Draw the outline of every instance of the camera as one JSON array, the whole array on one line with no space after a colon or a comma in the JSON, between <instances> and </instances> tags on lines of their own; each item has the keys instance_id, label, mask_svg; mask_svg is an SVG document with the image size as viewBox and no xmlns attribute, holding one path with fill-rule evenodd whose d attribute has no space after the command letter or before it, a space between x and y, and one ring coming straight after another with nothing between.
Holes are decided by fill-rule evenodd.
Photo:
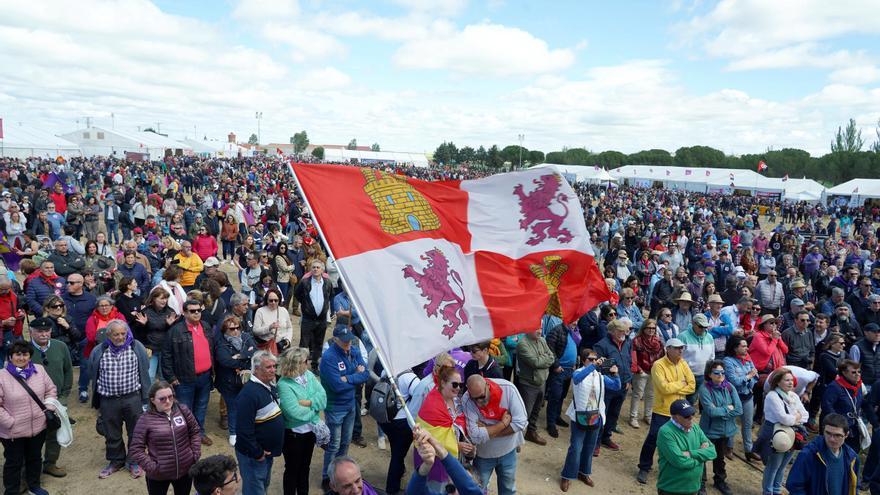
<instances>
[{"instance_id":1,"label":"camera","mask_svg":"<svg viewBox=\"0 0 880 495\"><path fill-rule=\"evenodd\" d=\"M612 358L606 358L599 367L599 371L604 375L610 375L611 373L610 369L618 363Z\"/></svg>"}]
</instances>

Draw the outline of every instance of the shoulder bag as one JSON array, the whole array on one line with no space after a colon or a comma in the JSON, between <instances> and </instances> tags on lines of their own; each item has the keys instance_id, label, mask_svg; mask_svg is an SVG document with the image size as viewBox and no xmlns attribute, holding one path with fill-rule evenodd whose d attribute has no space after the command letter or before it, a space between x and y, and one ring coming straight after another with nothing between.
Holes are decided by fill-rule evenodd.
<instances>
[{"instance_id":1,"label":"shoulder bag","mask_svg":"<svg viewBox=\"0 0 880 495\"><path fill-rule=\"evenodd\" d=\"M43 402L38 397L35 393L29 386L24 379L17 375L12 375L22 386L33 400L41 409L45 415L46 421L47 429L52 430L56 430L61 427L61 420L55 412L47 408Z\"/></svg>"},{"instance_id":2,"label":"shoulder bag","mask_svg":"<svg viewBox=\"0 0 880 495\"><path fill-rule=\"evenodd\" d=\"M601 423L601 416L598 407L604 399L604 377L600 375L599 378L599 393L597 399L597 409L583 410L583 411L578 408L576 402L575 395L573 395L573 400L575 403L575 414L577 425L584 429L593 429L598 428Z\"/></svg>"}]
</instances>

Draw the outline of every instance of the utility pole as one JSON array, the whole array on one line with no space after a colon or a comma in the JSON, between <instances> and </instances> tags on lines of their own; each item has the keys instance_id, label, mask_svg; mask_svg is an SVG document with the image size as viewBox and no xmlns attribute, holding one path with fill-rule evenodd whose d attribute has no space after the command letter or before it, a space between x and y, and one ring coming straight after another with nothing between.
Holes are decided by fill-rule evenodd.
<instances>
[{"instance_id":1,"label":"utility pole","mask_svg":"<svg viewBox=\"0 0 880 495\"><path fill-rule=\"evenodd\" d=\"M261 137L261 120L263 116L263 112L259 111L255 112L255 117L257 121L258 125L258 144L262 144Z\"/></svg>"},{"instance_id":2,"label":"utility pole","mask_svg":"<svg viewBox=\"0 0 880 495\"><path fill-rule=\"evenodd\" d=\"M161 122L156 122L156 133L159 134L161 133Z\"/></svg>"},{"instance_id":3,"label":"utility pole","mask_svg":"<svg viewBox=\"0 0 880 495\"><path fill-rule=\"evenodd\" d=\"M116 130L115 129L115 114L111 112L112 129Z\"/></svg>"},{"instance_id":4,"label":"utility pole","mask_svg":"<svg viewBox=\"0 0 880 495\"><path fill-rule=\"evenodd\" d=\"M519 169L522 169L522 154L523 146L524 134L518 134L519 146Z\"/></svg>"},{"instance_id":5,"label":"utility pole","mask_svg":"<svg viewBox=\"0 0 880 495\"><path fill-rule=\"evenodd\" d=\"M90 128L91 126L91 117L85 117L86 125L87 128Z\"/></svg>"}]
</instances>

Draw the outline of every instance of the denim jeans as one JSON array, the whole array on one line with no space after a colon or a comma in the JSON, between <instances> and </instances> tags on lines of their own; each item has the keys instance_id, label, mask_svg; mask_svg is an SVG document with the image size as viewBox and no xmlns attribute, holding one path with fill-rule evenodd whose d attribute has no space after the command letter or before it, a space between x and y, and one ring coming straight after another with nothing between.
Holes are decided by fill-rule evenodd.
<instances>
[{"instance_id":1,"label":"denim jeans","mask_svg":"<svg viewBox=\"0 0 880 495\"><path fill-rule=\"evenodd\" d=\"M118 234L118 221L112 221L114 220L107 221L105 220L107 231L107 241L113 244L120 242L123 240Z\"/></svg>"},{"instance_id":2,"label":"denim jeans","mask_svg":"<svg viewBox=\"0 0 880 495\"><path fill-rule=\"evenodd\" d=\"M742 439L745 453L751 452L753 448L753 437L752 433L754 409L754 396L745 401L742 401L742 407L743 413L740 417ZM733 442L733 436L729 441Z\"/></svg>"},{"instance_id":3,"label":"denim jeans","mask_svg":"<svg viewBox=\"0 0 880 495\"><path fill-rule=\"evenodd\" d=\"M329 417L325 414L326 421L331 435L330 440L325 450L322 469L322 480L329 480L327 472L329 464L334 458L347 455L349 444L351 440L353 431L355 415L360 412L353 406L345 415L340 418Z\"/></svg>"},{"instance_id":4,"label":"denim jeans","mask_svg":"<svg viewBox=\"0 0 880 495\"><path fill-rule=\"evenodd\" d=\"M14 340L14 333L12 328L4 329L3 333L2 344L2 348L0 348L0 362L5 363L7 355L7 350L12 344Z\"/></svg>"},{"instance_id":5,"label":"denim jeans","mask_svg":"<svg viewBox=\"0 0 880 495\"><path fill-rule=\"evenodd\" d=\"M873 432L872 438L872 442L865 461L863 465L862 480L868 481L872 481L878 485L877 488L880 489L880 464L877 463L880 462L880 427Z\"/></svg>"},{"instance_id":6,"label":"denim jeans","mask_svg":"<svg viewBox=\"0 0 880 495\"><path fill-rule=\"evenodd\" d=\"M79 392L87 392L88 390L90 379L90 374L88 369L89 359L85 355L86 339L80 342L79 348L80 360L80 373L78 381Z\"/></svg>"},{"instance_id":7,"label":"denim jeans","mask_svg":"<svg viewBox=\"0 0 880 495\"><path fill-rule=\"evenodd\" d=\"M187 406L191 411L195 417L202 431L203 437L206 433L204 423L208 404L212 387L211 374L209 371L196 376L195 381L188 383L181 383L175 387L175 394L179 402Z\"/></svg>"},{"instance_id":8,"label":"denim jeans","mask_svg":"<svg viewBox=\"0 0 880 495\"><path fill-rule=\"evenodd\" d=\"M702 373L694 374L695 380L695 392L686 396L686 398L695 408L699 402L699 392L700 387L704 382L705 378Z\"/></svg>"},{"instance_id":9,"label":"denim jeans","mask_svg":"<svg viewBox=\"0 0 880 495\"><path fill-rule=\"evenodd\" d=\"M399 492L401 488L401 481L405 471L405 466L406 456L412 444L413 439L413 435L406 418L402 418L386 423L380 423L379 425L386 435L390 442L391 454L386 480L385 489L386 493L395 494Z\"/></svg>"},{"instance_id":10,"label":"denim jeans","mask_svg":"<svg viewBox=\"0 0 880 495\"><path fill-rule=\"evenodd\" d=\"M561 475L562 478L570 480L576 479L578 474L590 475L592 471L592 466L593 452L597 444L602 425L598 427L587 429L576 424L576 422L572 422L570 442Z\"/></svg>"},{"instance_id":11,"label":"denim jeans","mask_svg":"<svg viewBox=\"0 0 880 495\"><path fill-rule=\"evenodd\" d=\"M273 457L266 457L262 462L236 451L236 457L238 461L241 480L242 495L266 495L270 483L273 460Z\"/></svg>"},{"instance_id":12,"label":"denim jeans","mask_svg":"<svg viewBox=\"0 0 880 495\"><path fill-rule=\"evenodd\" d=\"M771 449L771 453L765 461L762 483L762 493L778 495L782 494L782 485L786 468L795 452L793 449L783 453L777 453Z\"/></svg>"},{"instance_id":13,"label":"denim jeans","mask_svg":"<svg viewBox=\"0 0 880 495\"><path fill-rule=\"evenodd\" d=\"M237 415L237 406L236 401L238 393L229 391L219 391L226 405L226 413L228 421L228 431L229 435L236 435Z\"/></svg>"},{"instance_id":14,"label":"denim jeans","mask_svg":"<svg viewBox=\"0 0 880 495\"><path fill-rule=\"evenodd\" d=\"M652 416L648 434L643 443L640 454L638 466L639 470L650 471L653 464L653 460L656 449L657 436L660 428L670 420L670 417L653 413Z\"/></svg>"},{"instance_id":15,"label":"denim jeans","mask_svg":"<svg viewBox=\"0 0 880 495\"><path fill-rule=\"evenodd\" d=\"M546 413L547 425L547 430L552 430L556 428L556 422L559 418L561 414L562 404L568 390L573 372L573 368L565 368L559 373L555 373L551 371L547 380L546 387L547 409Z\"/></svg>"},{"instance_id":16,"label":"denim jeans","mask_svg":"<svg viewBox=\"0 0 880 495\"><path fill-rule=\"evenodd\" d=\"M642 374L637 373L633 375L632 386L632 393L629 416L631 420L635 420L639 419L639 411L642 400L644 399L644 418L647 420L651 417L654 398L654 388L651 379L650 373Z\"/></svg>"},{"instance_id":17,"label":"denim jeans","mask_svg":"<svg viewBox=\"0 0 880 495\"><path fill-rule=\"evenodd\" d=\"M487 489L493 471L496 471L497 483L497 491L498 495L512 495L516 493L515 479L517 463L517 449L514 448L508 453L503 456L495 458L485 458L477 456L474 461L474 465L479 475L481 487Z\"/></svg>"},{"instance_id":18,"label":"denim jeans","mask_svg":"<svg viewBox=\"0 0 880 495\"><path fill-rule=\"evenodd\" d=\"M161 357L161 353L157 351L153 351L149 361L149 368L148 372L151 383L155 381L159 370L160 359Z\"/></svg>"},{"instance_id":19,"label":"denim jeans","mask_svg":"<svg viewBox=\"0 0 880 495\"><path fill-rule=\"evenodd\" d=\"M616 427L627 392L623 389L619 391L606 390L604 402L606 406L605 424L603 428L601 442L607 442L611 441L612 433Z\"/></svg>"}]
</instances>

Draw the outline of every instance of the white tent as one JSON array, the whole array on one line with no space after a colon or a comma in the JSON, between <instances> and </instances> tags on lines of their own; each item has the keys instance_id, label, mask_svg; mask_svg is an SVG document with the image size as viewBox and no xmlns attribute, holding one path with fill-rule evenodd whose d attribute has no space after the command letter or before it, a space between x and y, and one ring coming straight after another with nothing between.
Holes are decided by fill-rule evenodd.
<instances>
[{"instance_id":1,"label":"white tent","mask_svg":"<svg viewBox=\"0 0 880 495\"><path fill-rule=\"evenodd\" d=\"M797 202L801 201L810 202L820 202L823 196L812 191L804 190L802 191L794 191L790 192L786 191L784 199Z\"/></svg>"},{"instance_id":2,"label":"white tent","mask_svg":"<svg viewBox=\"0 0 880 495\"><path fill-rule=\"evenodd\" d=\"M78 144L86 157L99 156L116 156L122 158L128 153L140 154L151 160L157 160L168 155L180 156L192 152L192 146L152 132L130 132L114 129L109 129L98 127L90 127L63 134L62 137Z\"/></svg>"},{"instance_id":3,"label":"white tent","mask_svg":"<svg viewBox=\"0 0 880 495\"><path fill-rule=\"evenodd\" d=\"M658 184L668 189L701 192L723 192L722 189L741 189L754 190L767 178L751 170L741 169L682 167L655 165L626 165L609 171L612 176L632 186L643 187L653 187ZM730 187L731 182L735 187Z\"/></svg>"},{"instance_id":4,"label":"white tent","mask_svg":"<svg viewBox=\"0 0 880 495\"><path fill-rule=\"evenodd\" d=\"M346 162L355 159L364 164L384 162L388 163L409 164L420 167L427 167L429 164L427 156L423 153L380 151L376 152L372 151L351 150L343 148L325 148L324 157L325 161L335 161Z\"/></svg>"},{"instance_id":5,"label":"white tent","mask_svg":"<svg viewBox=\"0 0 880 495\"><path fill-rule=\"evenodd\" d=\"M185 140L180 140L180 142L191 147L193 154L204 157L214 157L223 155L224 145L227 143L216 141L189 139L183 139Z\"/></svg>"},{"instance_id":6,"label":"white tent","mask_svg":"<svg viewBox=\"0 0 880 495\"><path fill-rule=\"evenodd\" d=\"M880 179L863 179L857 178L836 186L827 190L827 196L834 202L843 200L844 204L848 204L854 206L860 206L864 204L867 199L875 199L880 198Z\"/></svg>"},{"instance_id":7,"label":"white tent","mask_svg":"<svg viewBox=\"0 0 880 495\"><path fill-rule=\"evenodd\" d=\"M3 128L3 137L0 141L0 156L23 159L31 157L50 158L55 158L59 156L66 158L82 156L81 150L75 143L45 131L21 124L7 124Z\"/></svg>"},{"instance_id":8,"label":"white tent","mask_svg":"<svg viewBox=\"0 0 880 495\"><path fill-rule=\"evenodd\" d=\"M575 175L577 182L598 183L616 182L617 178L608 173L604 168L594 166L572 165L545 163L537 165L535 167L552 167L562 174Z\"/></svg>"}]
</instances>

